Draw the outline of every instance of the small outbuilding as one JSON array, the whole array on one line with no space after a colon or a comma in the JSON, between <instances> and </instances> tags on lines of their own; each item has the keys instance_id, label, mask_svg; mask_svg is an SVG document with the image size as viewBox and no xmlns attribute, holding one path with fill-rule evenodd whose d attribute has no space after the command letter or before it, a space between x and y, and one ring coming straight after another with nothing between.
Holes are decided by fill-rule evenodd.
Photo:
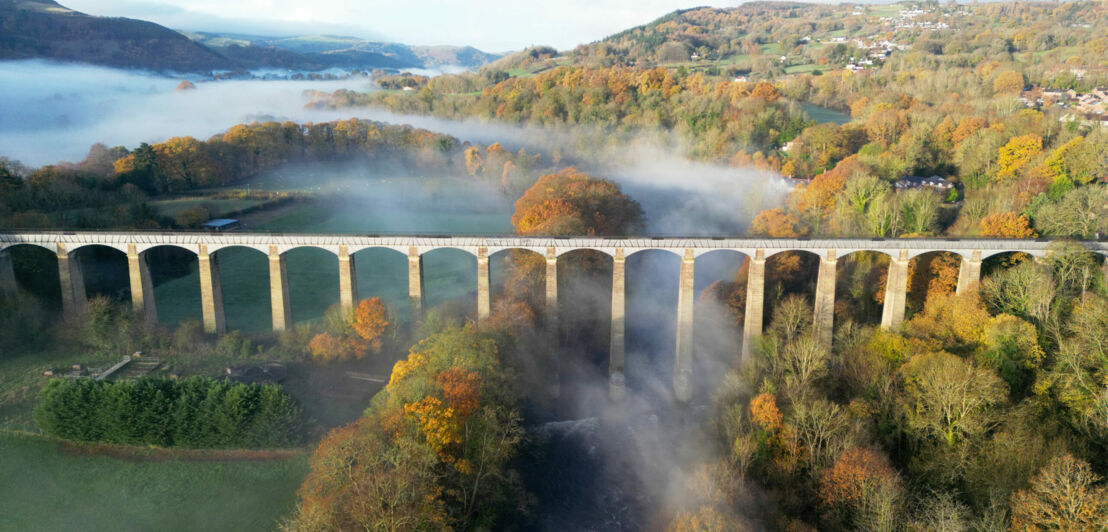
<instances>
[{"instance_id":1,"label":"small outbuilding","mask_svg":"<svg viewBox=\"0 0 1108 532\"><path fill-rule=\"evenodd\" d=\"M217 218L204 223L202 227L206 230L213 232L224 232L239 230L242 227L238 219L229 219Z\"/></svg>"}]
</instances>

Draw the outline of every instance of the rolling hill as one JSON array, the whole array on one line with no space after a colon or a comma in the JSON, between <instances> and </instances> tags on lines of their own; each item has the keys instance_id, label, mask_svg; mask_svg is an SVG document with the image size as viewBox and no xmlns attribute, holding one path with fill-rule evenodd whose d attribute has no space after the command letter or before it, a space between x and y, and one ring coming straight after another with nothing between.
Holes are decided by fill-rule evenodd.
<instances>
[{"instance_id":1,"label":"rolling hill","mask_svg":"<svg viewBox=\"0 0 1108 532\"><path fill-rule=\"evenodd\" d=\"M321 36L270 37L199 32L180 33L151 22L125 18L92 16L69 9L51 0L0 0L0 60L36 58L95 64L109 67L181 72L209 72L213 70L244 70L270 68L313 71L336 67L365 69L384 68L432 68L450 65L469 67L480 66L499 57L470 47L431 47L366 41L355 37Z\"/></svg>"},{"instance_id":2,"label":"rolling hill","mask_svg":"<svg viewBox=\"0 0 1108 532\"><path fill-rule=\"evenodd\" d=\"M68 9L50 0L0 0L0 59L17 59L38 58L87 63L113 67L192 72L235 68L234 62L204 46L178 33L153 23L134 19L95 17Z\"/></svg>"}]
</instances>

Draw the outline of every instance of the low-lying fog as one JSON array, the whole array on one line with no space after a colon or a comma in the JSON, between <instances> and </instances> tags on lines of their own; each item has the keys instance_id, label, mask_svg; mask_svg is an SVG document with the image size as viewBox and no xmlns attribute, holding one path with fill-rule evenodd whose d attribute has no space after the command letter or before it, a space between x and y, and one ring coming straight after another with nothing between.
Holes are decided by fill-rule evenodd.
<instances>
[{"instance_id":1,"label":"low-lying fog","mask_svg":"<svg viewBox=\"0 0 1108 532\"><path fill-rule=\"evenodd\" d=\"M197 82L195 90L175 91L181 79L142 72L31 60L0 62L3 97L0 101L0 154L32 166L83 160L91 145L100 142L109 146L122 145L132 149L142 142L159 142L174 136L192 136L205 139L236 124L258 120L291 120L299 122L333 120L349 113L306 110L304 90L330 91L342 89L368 90L371 84L366 78L326 81L249 80L241 81Z\"/></svg>"},{"instance_id":2,"label":"low-lying fog","mask_svg":"<svg viewBox=\"0 0 1108 532\"><path fill-rule=\"evenodd\" d=\"M472 120L446 120L432 117L396 114L373 108L329 110L306 109L306 91L372 90L372 83L364 78L330 81L225 81L196 83L196 90L176 91L180 79L147 73L33 60L0 62L0 79L4 80L4 98L0 100L0 154L32 166L83 159L92 144L122 145L132 149L142 142L157 142L184 135L205 139L237 124L259 120L325 121L355 117L407 124L449 134L464 140L486 144L498 142L513 150L524 146L530 151L557 152L592 173L615 180L645 208L650 232L657 235L733 235L743 233L754 213L778 203L789 187L772 173L687 162L680 154L679 142L670 138L630 139L599 135L579 126L574 133ZM607 144L597 150L598 139Z\"/></svg>"}]
</instances>

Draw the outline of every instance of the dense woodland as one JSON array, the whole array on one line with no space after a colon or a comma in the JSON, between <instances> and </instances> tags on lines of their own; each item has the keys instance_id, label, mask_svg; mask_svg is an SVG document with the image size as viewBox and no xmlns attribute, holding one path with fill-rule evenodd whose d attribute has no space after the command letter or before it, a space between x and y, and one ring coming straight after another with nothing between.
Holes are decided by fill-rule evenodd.
<instances>
[{"instance_id":1,"label":"dense woodland","mask_svg":"<svg viewBox=\"0 0 1108 532\"><path fill-rule=\"evenodd\" d=\"M839 258L833 349L821 345L810 332L817 257L797 252L775 255L767 263L765 332L750 353L742 353L706 408L683 410L711 451L679 458L688 480L681 505L654 507L653 524L672 530L1103 530L1108 518L1108 285L1101 258L1066 240L1099 239L1108 229L1108 132L1095 117L1073 118L1071 109L1026 104L1017 99L1030 86L1087 90L1108 84L1108 12L1100 3L1003 3L969 6L929 4L906 23L890 22L898 10L774 3L682 11L566 53L539 47L506 58L479 72L434 77L390 76L380 92L317 94L313 105L339 108L369 104L394 111L504 122L573 133L574 144L540 153L469 144L429 131L357 120L305 125L273 123L241 125L204 142L186 137L129 150L95 145L86 161L29 170L10 160L0 166L0 223L7 227L173 227L181 222L155 218L143 204L150 198L228 184L293 161L346 159L401 165L415 172L447 171L492 186L518 200L512 222L519 235L641 235L645 226L643 209L615 183L581 170L642 138L669 143L696 161L777 171L797 183L782 205L757 214L746 233L770 237L857 236L884 238L955 236L1058 239L1047 259L1008 253L986 261L982 282L955 295L960 256L934 252L910 261L907 322L893 331L878 328L889 257L870 252ZM540 300L545 261L535 254L513 253L488 325L467 324L464 310L440 308L412 329L417 342L360 419L323 437L299 495L300 511L283 526L288 529L525 529L534 500L523 491L520 470L529 419L560 362L606 372L607 315L598 296L610 281L610 259L589 252L561 259L558 270L596 283L560 295L561 330L552 330ZM405 343L378 300L365 300L350 316L334 310L322 323L301 326L260 347L243 338L203 340L194 324L175 332L149 327L101 302L79 323L89 348L150 347L238 352L261 349L322 364L365 357ZM743 324L747 269L714 285L700 295L700 303L718 303L724 322ZM868 50L854 39L895 41L889 58L859 72L843 68ZM38 312L10 313L9 324L34 335L49 319ZM935 176L951 181L950 189L897 187L906 176ZM819 122L801 104L816 104L846 112L848 123ZM0 309L24 306L23 300L0 299Z\"/></svg>"}]
</instances>

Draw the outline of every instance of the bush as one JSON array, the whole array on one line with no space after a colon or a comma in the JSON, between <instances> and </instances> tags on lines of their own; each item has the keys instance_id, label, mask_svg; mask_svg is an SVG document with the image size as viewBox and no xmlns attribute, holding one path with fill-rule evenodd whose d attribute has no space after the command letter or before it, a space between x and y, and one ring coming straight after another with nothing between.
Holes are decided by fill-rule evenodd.
<instances>
[{"instance_id":1,"label":"bush","mask_svg":"<svg viewBox=\"0 0 1108 532\"><path fill-rule=\"evenodd\" d=\"M117 382L60 379L49 382L42 392L41 401L34 413L35 422L47 433L65 439L135 445L181 446L195 448L260 447L285 447L301 443L303 432L302 409L277 385L240 384L200 377L183 379L149 378Z\"/></svg>"}]
</instances>

